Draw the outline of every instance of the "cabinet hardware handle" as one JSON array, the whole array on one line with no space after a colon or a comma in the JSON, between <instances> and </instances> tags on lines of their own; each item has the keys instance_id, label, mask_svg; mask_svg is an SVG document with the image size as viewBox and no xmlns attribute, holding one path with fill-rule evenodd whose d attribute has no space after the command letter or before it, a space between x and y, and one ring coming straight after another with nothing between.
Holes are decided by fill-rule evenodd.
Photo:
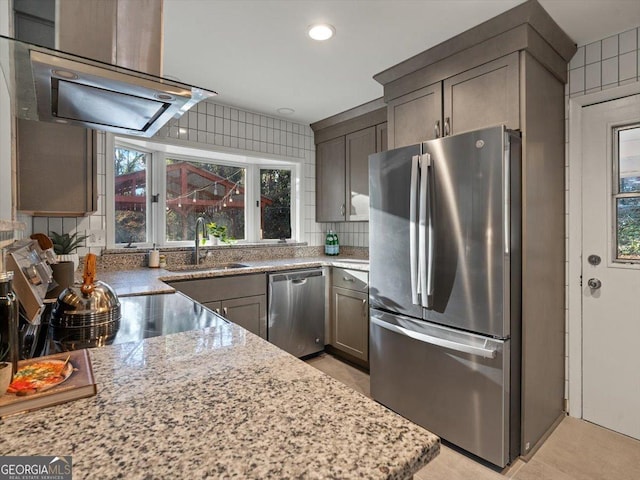
<instances>
[{"instance_id":1,"label":"cabinet hardware handle","mask_svg":"<svg viewBox=\"0 0 640 480\"><path fill-rule=\"evenodd\" d=\"M219 316L221 312L220 313L220 308L215 308L214 310Z\"/></svg>"},{"instance_id":2,"label":"cabinet hardware handle","mask_svg":"<svg viewBox=\"0 0 640 480\"><path fill-rule=\"evenodd\" d=\"M450 134L450 118L448 117L445 118L444 127L444 136L449 136Z\"/></svg>"},{"instance_id":3,"label":"cabinet hardware handle","mask_svg":"<svg viewBox=\"0 0 640 480\"><path fill-rule=\"evenodd\" d=\"M346 212L346 205L344 204L343 203L341 207L341 211L340 215L342 216L345 216Z\"/></svg>"},{"instance_id":4,"label":"cabinet hardware handle","mask_svg":"<svg viewBox=\"0 0 640 480\"><path fill-rule=\"evenodd\" d=\"M434 130L435 136L435 138L440 138L440 122L439 120L435 122Z\"/></svg>"},{"instance_id":5,"label":"cabinet hardware handle","mask_svg":"<svg viewBox=\"0 0 640 480\"><path fill-rule=\"evenodd\" d=\"M365 317L366 317L367 311L366 307L367 303L367 301L366 299L362 299L362 316Z\"/></svg>"},{"instance_id":6,"label":"cabinet hardware handle","mask_svg":"<svg viewBox=\"0 0 640 480\"><path fill-rule=\"evenodd\" d=\"M344 275L343 280L349 282L354 282L354 279L346 276L345 277Z\"/></svg>"},{"instance_id":7,"label":"cabinet hardware handle","mask_svg":"<svg viewBox=\"0 0 640 480\"><path fill-rule=\"evenodd\" d=\"M228 309L229 308L225 307L223 309L223 316L226 318L228 314Z\"/></svg>"}]
</instances>

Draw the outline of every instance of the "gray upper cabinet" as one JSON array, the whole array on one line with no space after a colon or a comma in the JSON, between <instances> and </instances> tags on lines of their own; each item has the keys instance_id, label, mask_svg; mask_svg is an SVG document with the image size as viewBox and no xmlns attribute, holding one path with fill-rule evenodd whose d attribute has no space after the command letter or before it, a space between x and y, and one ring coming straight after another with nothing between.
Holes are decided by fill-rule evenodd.
<instances>
[{"instance_id":1,"label":"gray upper cabinet","mask_svg":"<svg viewBox=\"0 0 640 480\"><path fill-rule=\"evenodd\" d=\"M383 99L379 99L351 110L312 124L315 135L316 147L316 222L368 221L369 215L368 155L387 149L387 136L386 107L381 107Z\"/></svg>"},{"instance_id":2,"label":"gray upper cabinet","mask_svg":"<svg viewBox=\"0 0 640 480\"><path fill-rule=\"evenodd\" d=\"M345 203L346 193L345 174L346 164L345 137L342 136L319 144L318 143L316 153L316 220L329 222L345 220Z\"/></svg>"},{"instance_id":3,"label":"gray upper cabinet","mask_svg":"<svg viewBox=\"0 0 640 480\"><path fill-rule=\"evenodd\" d=\"M388 105L388 143L393 148L410 145L435 138L441 135L442 115L442 87L440 82L425 87L390 101Z\"/></svg>"},{"instance_id":4,"label":"gray upper cabinet","mask_svg":"<svg viewBox=\"0 0 640 480\"><path fill-rule=\"evenodd\" d=\"M503 124L512 129L519 129L519 54L515 52L509 55L459 74L444 81L444 133L448 135L460 133L490 126Z\"/></svg>"},{"instance_id":5,"label":"gray upper cabinet","mask_svg":"<svg viewBox=\"0 0 640 480\"><path fill-rule=\"evenodd\" d=\"M346 158L347 186L347 221L369 220L369 189L368 166L368 156L376 151L376 127L370 127L348 135L345 137Z\"/></svg>"},{"instance_id":6,"label":"gray upper cabinet","mask_svg":"<svg viewBox=\"0 0 640 480\"><path fill-rule=\"evenodd\" d=\"M96 169L95 132L85 128L23 120L17 120L17 203L18 210L32 215L61 216L81 216L97 210Z\"/></svg>"},{"instance_id":7,"label":"gray upper cabinet","mask_svg":"<svg viewBox=\"0 0 640 480\"><path fill-rule=\"evenodd\" d=\"M496 60L468 70L439 82L432 84L389 101L388 108L389 144L395 148L418 143L423 141L495 125L503 124L512 129L519 129L519 54L515 52Z\"/></svg>"}]
</instances>

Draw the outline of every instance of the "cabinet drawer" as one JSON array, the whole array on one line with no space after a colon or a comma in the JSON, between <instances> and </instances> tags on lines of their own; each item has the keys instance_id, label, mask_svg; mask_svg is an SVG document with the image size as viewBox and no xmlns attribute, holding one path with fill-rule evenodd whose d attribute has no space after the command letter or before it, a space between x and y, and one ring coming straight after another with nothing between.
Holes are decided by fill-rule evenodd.
<instances>
[{"instance_id":1,"label":"cabinet drawer","mask_svg":"<svg viewBox=\"0 0 640 480\"><path fill-rule=\"evenodd\" d=\"M368 291L368 272L355 270L349 270L337 267L333 267L332 272L332 286L339 287L357 291L366 292Z\"/></svg>"}]
</instances>

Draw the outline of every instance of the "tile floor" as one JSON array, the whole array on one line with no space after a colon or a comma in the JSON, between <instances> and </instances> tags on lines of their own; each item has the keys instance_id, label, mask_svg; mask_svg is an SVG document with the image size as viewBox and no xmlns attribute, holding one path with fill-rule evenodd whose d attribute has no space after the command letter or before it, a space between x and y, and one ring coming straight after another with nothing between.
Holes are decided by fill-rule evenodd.
<instances>
[{"instance_id":1,"label":"tile floor","mask_svg":"<svg viewBox=\"0 0 640 480\"><path fill-rule=\"evenodd\" d=\"M453 449L442 446L440 454L434 461L415 474L414 480L495 480L507 478L521 480L640 480L640 441L619 434L582 420L566 417L529 461L518 460L502 472L495 471L482 465ZM309 364L353 388L366 396L370 396L368 374L328 354L324 353L307 361Z\"/></svg>"}]
</instances>

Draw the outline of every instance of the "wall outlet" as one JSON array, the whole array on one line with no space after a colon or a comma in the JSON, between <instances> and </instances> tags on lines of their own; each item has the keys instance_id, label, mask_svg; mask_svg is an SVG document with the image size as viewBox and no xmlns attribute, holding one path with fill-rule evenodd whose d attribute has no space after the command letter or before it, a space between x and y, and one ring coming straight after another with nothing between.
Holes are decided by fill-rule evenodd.
<instances>
[{"instance_id":1,"label":"wall outlet","mask_svg":"<svg viewBox=\"0 0 640 480\"><path fill-rule=\"evenodd\" d=\"M86 242L86 247L93 247L106 246L106 234L104 230L87 230L86 233L87 237Z\"/></svg>"}]
</instances>

